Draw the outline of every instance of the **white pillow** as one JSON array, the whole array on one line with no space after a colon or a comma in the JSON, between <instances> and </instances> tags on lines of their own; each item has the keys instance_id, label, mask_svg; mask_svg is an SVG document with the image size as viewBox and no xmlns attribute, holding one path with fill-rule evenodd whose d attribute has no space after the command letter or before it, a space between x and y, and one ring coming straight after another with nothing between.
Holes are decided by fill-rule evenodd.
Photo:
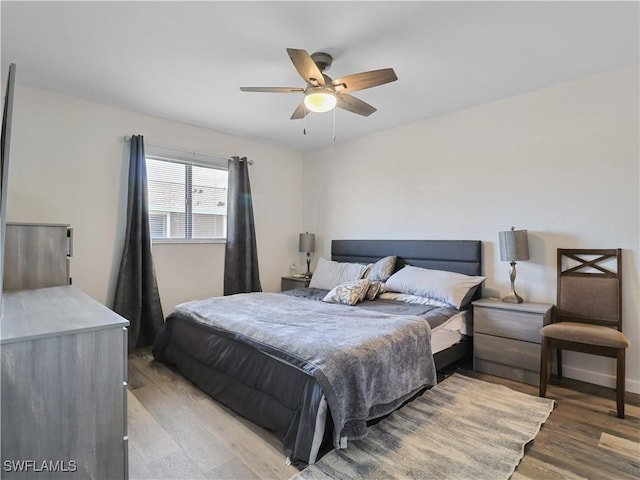
<instances>
[{"instance_id":1,"label":"white pillow","mask_svg":"<svg viewBox=\"0 0 640 480\"><path fill-rule=\"evenodd\" d=\"M369 286L369 282L366 278L345 283L337 286L328 293L323 299L324 302L333 303L339 303L353 306L364 299L367 293Z\"/></svg>"},{"instance_id":2,"label":"white pillow","mask_svg":"<svg viewBox=\"0 0 640 480\"><path fill-rule=\"evenodd\" d=\"M451 272L421 268L407 265L389 278L386 283L386 291L392 291L440 300L449 304L459 309L470 300L476 288L486 279L482 276L472 276Z\"/></svg>"},{"instance_id":3,"label":"white pillow","mask_svg":"<svg viewBox=\"0 0 640 480\"><path fill-rule=\"evenodd\" d=\"M318 261L317 265L310 282L309 287L322 289L331 290L337 286L348 282L361 279L368 267L367 265L352 263L341 263L328 260L321 257Z\"/></svg>"},{"instance_id":4,"label":"white pillow","mask_svg":"<svg viewBox=\"0 0 640 480\"><path fill-rule=\"evenodd\" d=\"M383 300L388 300L400 302L413 304L426 305L438 307L452 307L449 303L444 302L431 298L423 297L415 295L393 292L381 292L378 297Z\"/></svg>"}]
</instances>

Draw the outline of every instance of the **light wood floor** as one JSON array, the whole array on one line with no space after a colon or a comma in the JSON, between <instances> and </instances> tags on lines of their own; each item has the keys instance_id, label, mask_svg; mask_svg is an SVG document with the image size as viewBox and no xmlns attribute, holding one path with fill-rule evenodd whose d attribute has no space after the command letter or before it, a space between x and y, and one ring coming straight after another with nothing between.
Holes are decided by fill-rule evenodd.
<instances>
[{"instance_id":1,"label":"light wood floor","mask_svg":"<svg viewBox=\"0 0 640 480\"><path fill-rule=\"evenodd\" d=\"M150 479L287 479L297 471L295 467L286 465L281 445L271 433L236 415L230 410L212 400L169 366L153 361L149 350L141 350L129 356L129 383L128 404L129 436L129 471L131 480ZM627 394L626 419L616 418L614 394L612 390L571 380L555 381L548 388L548 397L557 400L557 406L533 443L527 446L524 457L512 478L516 480L535 479L640 479L640 395ZM490 382L503 384L522 392L537 395L536 387L462 369L461 373Z\"/></svg>"}]
</instances>

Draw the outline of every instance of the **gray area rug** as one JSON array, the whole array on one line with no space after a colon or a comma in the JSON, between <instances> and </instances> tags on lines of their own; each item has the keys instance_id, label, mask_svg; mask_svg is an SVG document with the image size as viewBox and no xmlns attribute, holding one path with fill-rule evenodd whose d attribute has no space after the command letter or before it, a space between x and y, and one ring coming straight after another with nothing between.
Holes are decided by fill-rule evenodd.
<instances>
[{"instance_id":1,"label":"gray area rug","mask_svg":"<svg viewBox=\"0 0 640 480\"><path fill-rule=\"evenodd\" d=\"M517 392L506 387L485 382L458 374L454 374L413 401L369 429L368 435L364 439L350 442L347 449L331 451L315 464L308 467L291 478L296 480L311 479L461 479L488 480L507 479L511 476L524 454L524 446L534 439L553 409L554 401Z\"/></svg>"}]
</instances>

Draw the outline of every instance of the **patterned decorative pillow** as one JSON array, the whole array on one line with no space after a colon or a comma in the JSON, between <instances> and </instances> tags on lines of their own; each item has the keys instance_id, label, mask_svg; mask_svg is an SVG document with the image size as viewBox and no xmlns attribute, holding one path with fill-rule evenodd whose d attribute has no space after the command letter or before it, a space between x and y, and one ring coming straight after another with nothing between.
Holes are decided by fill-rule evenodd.
<instances>
[{"instance_id":1,"label":"patterned decorative pillow","mask_svg":"<svg viewBox=\"0 0 640 480\"><path fill-rule=\"evenodd\" d=\"M365 299L369 300L373 300L380 294L384 291L384 284L380 281L371 281L370 280Z\"/></svg>"},{"instance_id":2,"label":"patterned decorative pillow","mask_svg":"<svg viewBox=\"0 0 640 480\"><path fill-rule=\"evenodd\" d=\"M333 303L337 303L349 305L354 305L363 300L367 293L369 286L369 280L365 279L361 279L345 283L337 286L330 291L323 299L324 302Z\"/></svg>"},{"instance_id":3,"label":"patterned decorative pillow","mask_svg":"<svg viewBox=\"0 0 640 480\"><path fill-rule=\"evenodd\" d=\"M367 274L367 278L371 281L378 281L385 282L392 274L394 270L396 262L396 256L388 256L381 259L374 263L370 269Z\"/></svg>"}]
</instances>

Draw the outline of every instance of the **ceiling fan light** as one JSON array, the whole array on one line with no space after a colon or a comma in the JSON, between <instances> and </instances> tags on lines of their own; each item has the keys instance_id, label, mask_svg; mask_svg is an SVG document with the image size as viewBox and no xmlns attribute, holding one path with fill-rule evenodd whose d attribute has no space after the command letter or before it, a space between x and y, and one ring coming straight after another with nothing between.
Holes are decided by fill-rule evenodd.
<instances>
[{"instance_id":1,"label":"ceiling fan light","mask_svg":"<svg viewBox=\"0 0 640 480\"><path fill-rule=\"evenodd\" d=\"M336 106L337 100L333 93L327 90L321 90L319 91L312 91L306 94L304 101L306 108L310 111L318 113L322 113L330 111Z\"/></svg>"}]
</instances>

